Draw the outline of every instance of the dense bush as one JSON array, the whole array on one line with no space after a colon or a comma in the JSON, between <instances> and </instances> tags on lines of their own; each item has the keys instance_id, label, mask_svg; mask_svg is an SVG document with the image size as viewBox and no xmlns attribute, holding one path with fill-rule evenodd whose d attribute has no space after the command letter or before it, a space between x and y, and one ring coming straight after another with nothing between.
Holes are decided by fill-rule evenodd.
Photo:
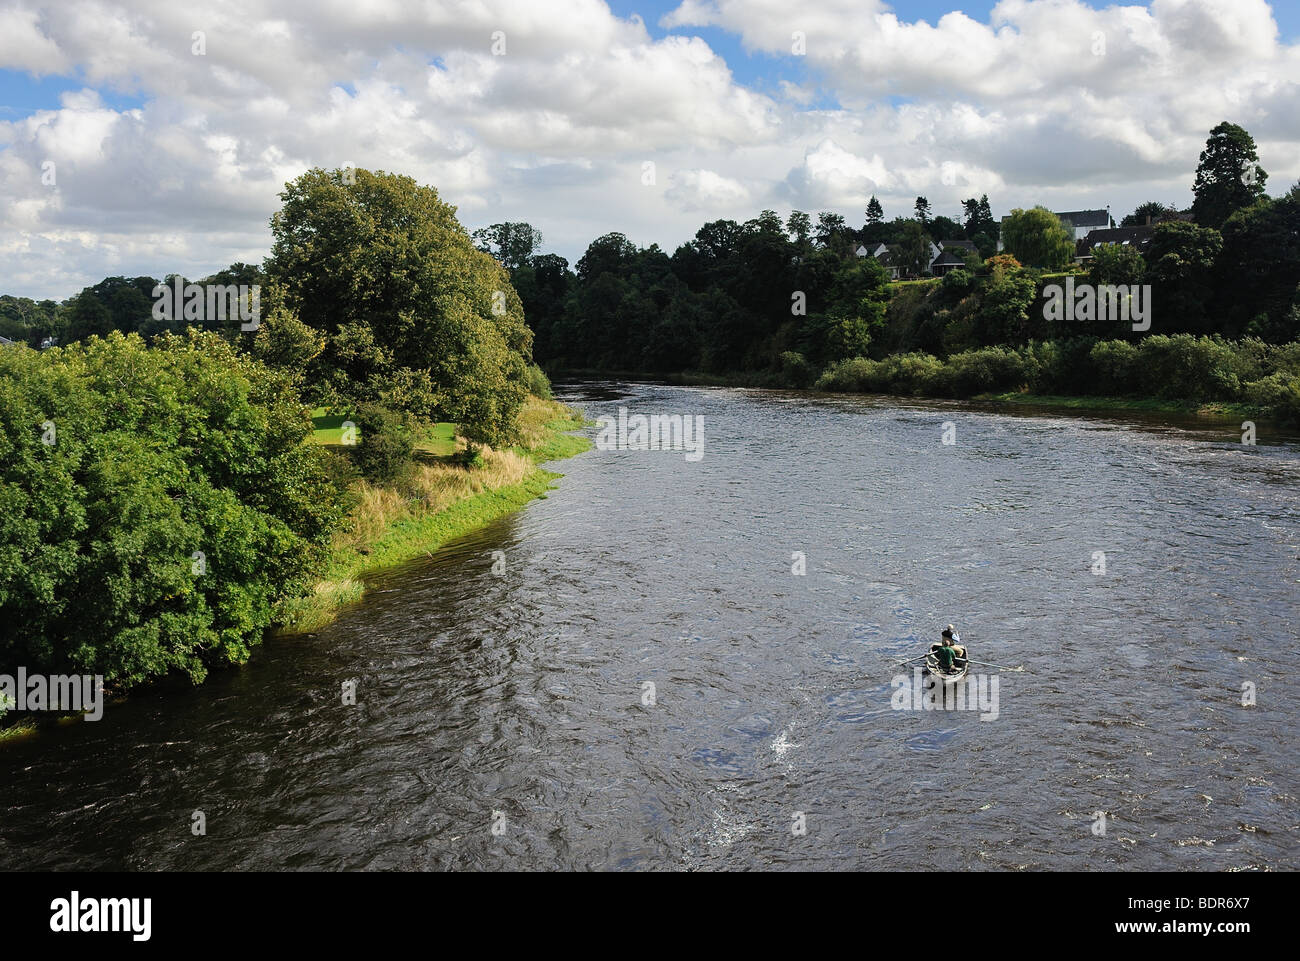
<instances>
[{"instance_id":1,"label":"dense bush","mask_svg":"<svg viewBox=\"0 0 1300 961\"><path fill-rule=\"evenodd\" d=\"M165 335L148 348L138 335L95 337L71 347L38 352L25 348L0 349L0 673L22 666L48 672L95 673L124 686L177 670L198 681L211 665L242 661L271 618L276 602L305 587L337 517L337 495L325 467L326 453L310 443L311 423L288 376L239 353L217 334L192 332L185 336Z\"/></svg>"},{"instance_id":2,"label":"dense bush","mask_svg":"<svg viewBox=\"0 0 1300 961\"><path fill-rule=\"evenodd\" d=\"M878 362L859 357L847 359L831 365L821 375L815 383L815 389L827 391L846 392L878 392L881 388L876 386L875 370L880 366Z\"/></svg>"},{"instance_id":3,"label":"dense bush","mask_svg":"<svg viewBox=\"0 0 1300 961\"><path fill-rule=\"evenodd\" d=\"M1094 345L1089 356L1096 379L1096 393L1103 395L1123 395L1135 393L1139 390L1139 349L1136 345L1120 340L1100 341Z\"/></svg>"},{"instance_id":4,"label":"dense bush","mask_svg":"<svg viewBox=\"0 0 1300 961\"><path fill-rule=\"evenodd\" d=\"M1014 350L1000 347L989 347L957 354L949 358L944 368L942 394L946 396L965 397L985 392L1013 390L1024 386L1034 373L1031 359Z\"/></svg>"},{"instance_id":5,"label":"dense bush","mask_svg":"<svg viewBox=\"0 0 1300 961\"><path fill-rule=\"evenodd\" d=\"M1097 340L1091 337L1077 337L1065 339L1031 343L1024 351L1027 362L1027 383L1035 393L1050 395L1084 395L1096 392L1096 380L1090 360L1090 353Z\"/></svg>"},{"instance_id":6,"label":"dense bush","mask_svg":"<svg viewBox=\"0 0 1300 961\"><path fill-rule=\"evenodd\" d=\"M549 379L538 365L530 363L525 371L524 384L529 393L540 398L548 400L553 398L552 386Z\"/></svg>"},{"instance_id":7,"label":"dense bush","mask_svg":"<svg viewBox=\"0 0 1300 961\"><path fill-rule=\"evenodd\" d=\"M820 390L851 392L882 393L905 395L931 395L943 391L942 376L945 370L944 362L931 355L914 353L902 355L893 355L879 361L862 358L853 358L832 366L817 380L816 387Z\"/></svg>"},{"instance_id":8,"label":"dense bush","mask_svg":"<svg viewBox=\"0 0 1300 961\"><path fill-rule=\"evenodd\" d=\"M415 446L415 435L408 418L401 413L374 403L361 405L351 419L355 422L358 429L360 443L351 449L353 460L360 472L369 480L382 482L397 478L412 460Z\"/></svg>"},{"instance_id":9,"label":"dense bush","mask_svg":"<svg viewBox=\"0 0 1300 961\"><path fill-rule=\"evenodd\" d=\"M780 368L780 380L783 385L800 389L811 387L817 378L817 371L801 352L785 351L779 356Z\"/></svg>"},{"instance_id":10,"label":"dense bush","mask_svg":"<svg viewBox=\"0 0 1300 961\"><path fill-rule=\"evenodd\" d=\"M1293 424L1300 423L1300 374L1278 372L1246 385L1246 396L1251 403L1269 408L1279 419Z\"/></svg>"},{"instance_id":11,"label":"dense bush","mask_svg":"<svg viewBox=\"0 0 1300 961\"><path fill-rule=\"evenodd\" d=\"M1139 345L1138 368L1140 375L1141 392L1147 395L1173 399L1212 400L1231 400L1240 396L1241 384L1235 369L1237 359L1230 345L1218 338L1196 337L1189 334L1176 334L1172 336L1158 335L1145 338Z\"/></svg>"}]
</instances>

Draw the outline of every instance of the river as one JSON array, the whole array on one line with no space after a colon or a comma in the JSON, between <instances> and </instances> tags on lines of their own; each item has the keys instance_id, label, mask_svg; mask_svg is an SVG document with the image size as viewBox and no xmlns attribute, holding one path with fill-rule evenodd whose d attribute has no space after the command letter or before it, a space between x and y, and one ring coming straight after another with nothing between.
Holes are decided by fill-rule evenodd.
<instances>
[{"instance_id":1,"label":"river","mask_svg":"<svg viewBox=\"0 0 1300 961\"><path fill-rule=\"evenodd\" d=\"M669 451L594 450L554 466L566 474L548 496L427 558L376 577L364 601L315 635L267 641L245 668L221 673L200 689L145 694L110 708L101 722L68 724L0 748L0 865L6 869L944 869L1298 869L1296 632L1300 626L1300 443L1262 431L1252 447L1229 428L1145 419L984 410L956 404L594 382L561 391L592 418L618 410L703 416L703 459ZM951 621L968 648L997 711L898 709L900 660L917 655ZM340 695L355 680L355 706Z\"/></svg>"}]
</instances>

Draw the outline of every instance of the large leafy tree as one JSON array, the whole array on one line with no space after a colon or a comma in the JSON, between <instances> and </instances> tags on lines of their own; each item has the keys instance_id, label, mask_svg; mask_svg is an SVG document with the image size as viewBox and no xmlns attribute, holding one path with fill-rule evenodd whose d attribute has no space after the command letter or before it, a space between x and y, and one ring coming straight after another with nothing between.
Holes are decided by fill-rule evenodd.
<instances>
[{"instance_id":1,"label":"large leafy tree","mask_svg":"<svg viewBox=\"0 0 1300 961\"><path fill-rule=\"evenodd\" d=\"M1182 221L1161 223L1155 230L1152 241L1145 254L1148 267L1146 279L1152 286L1153 328L1163 333L1180 332L1209 333L1212 329L1210 308L1213 291L1214 266L1222 248L1222 238L1217 230Z\"/></svg>"},{"instance_id":2,"label":"large leafy tree","mask_svg":"<svg viewBox=\"0 0 1300 961\"><path fill-rule=\"evenodd\" d=\"M1031 276L1013 257L1003 255L988 260L985 268L989 276L974 314L973 326L976 343L982 346L1016 343L1022 341L1029 321L1029 308L1035 298L1036 286Z\"/></svg>"},{"instance_id":3,"label":"large leafy tree","mask_svg":"<svg viewBox=\"0 0 1300 961\"><path fill-rule=\"evenodd\" d=\"M544 240L541 232L525 222L506 222L475 230L472 235L479 248L490 254L512 271L527 265Z\"/></svg>"},{"instance_id":4,"label":"large leafy tree","mask_svg":"<svg viewBox=\"0 0 1300 961\"><path fill-rule=\"evenodd\" d=\"M855 238L842 215L832 212L824 211L819 213L815 236L817 243L822 247L842 256L846 256L851 253L855 246Z\"/></svg>"},{"instance_id":5,"label":"large leafy tree","mask_svg":"<svg viewBox=\"0 0 1300 961\"><path fill-rule=\"evenodd\" d=\"M1026 210L1018 208L1013 210L1002 226L1002 237L1005 247L1019 262L1028 266L1047 268L1057 268L1065 266L1072 260L1074 253L1072 234L1050 210L1040 206Z\"/></svg>"},{"instance_id":6,"label":"large leafy tree","mask_svg":"<svg viewBox=\"0 0 1300 961\"><path fill-rule=\"evenodd\" d=\"M1194 200L1192 211L1196 224L1217 229L1237 210L1250 205L1265 196L1266 173L1259 163L1255 142L1248 132L1240 126L1224 121L1213 129L1200 156L1193 187Z\"/></svg>"},{"instance_id":7,"label":"large leafy tree","mask_svg":"<svg viewBox=\"0 0 1300 961\"><path fill-rule=\"evenodd\" d=\"M920 223L914 220L904 221L896 243L889 248L895 265L901 268L904 272L919 275L927 271L930 260L930 243Z\"/></svg>"},{"instance_id":8,"label":"large leafy tree","mask_svg":"<svg viewBox=\"0 0 1300 961\"><path fill-rule=\"evenodd\" d=\"M286 307L311 326L327 334L327 347L315 362L324 377L333 376L338 391L355 402L378 400L422 418L457 421L469 437L499 444L511 440L516 415L526 395L525 374L531 355L532 334L524 322L522 306L503 267L475 246L455 216L455 209L439 199L436 191L408 177L356 169L354 177L314 168L286 186L282 209L272 217L273 246L267 276L284 291Z\"/></svg>"},{"instance_id":9,"label":"large leafy tree","mask_svg":"<svg viewBox=\"0 0 1300 961\"><path fill-rule=\"evenodd\" d=\"M1279 343L1300 338L1300 211L1300 184L1275 200L1266 198L1236 212L1224 224L1222 234L1223 248L1219 263L1219 291L1222 302L1219 312L1229 319L1228 332L1251 334Z\"/></svg>"},{"instance_id":10,"label":"large leafy tree","mask_svg":"<svg viewBox=\"0 0 1300 961\"><path fill-rule=\"evenodd\" d=\"M793 210L787 219L786 228L795 243L800 247L805 247L811 235L811 219L807 213L799 210Z\"/></svg>"}]
</instances>

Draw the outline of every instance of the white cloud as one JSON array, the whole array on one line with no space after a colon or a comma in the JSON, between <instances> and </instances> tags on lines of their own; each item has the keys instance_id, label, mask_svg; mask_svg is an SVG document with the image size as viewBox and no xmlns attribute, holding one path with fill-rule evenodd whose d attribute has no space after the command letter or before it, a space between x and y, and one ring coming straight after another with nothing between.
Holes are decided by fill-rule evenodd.
<instances>
[{"instance_id":1,"label":"white cloud","mask_svg":"<svg viewBox=\"0 0 1300 961\"><path fill-rule=\"evenodd\" d=\"M210 4L193 0L84 0L68 3L0 0L0 67L67 77L88 88L30 116L0 123L0 272L10 292L64 297L110 272L206 273L236 259L256 259L270 247L267 225L285 181L313 165L352 164L406 173L435 186L471 226L507 219L530 221L573 260L591 239L612 229L670 249L716 215L743 219L764 208L836 209L857 225L867 198L875 192L891 217L908 213L917 194L927 195L936 212L956 216L961 198L988 192L996 211L1034 204L1128 208L1147 198L1187 203L1195 160L1211 126L1227 118L1255 134L1275 193L1300 175L1300 46L1283 46L1264 0L1165 0L1096 9L1075 0L1002 0L985 23L957 13L918 23L876 0L688 0L663 19L679 33L654 40L639 19L621 20L599 0L404 3L392 0ZM709 25L736 33L745 47L778 58L783 76L752 90L691 27ZM140 97L140 109L116 110L96 91ZM644 161L656 162L659 187L639 182ZM41 184L41 163L56 161L57 186ZM789 57L793 32L806 36L806 57ZM193 32L205 33L206 56L191 53ZM493 32L504 33L505 55L493 54Z\"/></svg>"},{"instance_id":2,"label":"white cloud","mask_svg":"<svg viewBox=\"0 0 1300 961\"><path fill-rule=\"evenodd\" d=\"M675 203L684 211L704 210L708 212L714 220L723 212L744 215L753 212L746 206L752 204L751 192L738 181L709 170L683 170L673 173L670 186L664 196Z\"/></svg>"}]
</instances>

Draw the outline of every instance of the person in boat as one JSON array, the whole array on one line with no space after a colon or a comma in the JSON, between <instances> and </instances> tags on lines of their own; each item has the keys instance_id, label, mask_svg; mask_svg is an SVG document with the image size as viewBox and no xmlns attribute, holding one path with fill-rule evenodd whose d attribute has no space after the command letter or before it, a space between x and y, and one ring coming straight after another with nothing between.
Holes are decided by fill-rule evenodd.
<instances>
[{"instance_id":1,"label":"person in boat","mask_svg":"<svg viewBox=\"0 0 1300 961\"><path fill-rule=\"evenodd\" d=\"M957 657L964 660L966 657L966 650L961 643L959 635L952 624L948 624L946 629L951 635L951 642Z\"/></svg>"},{"instance_id":2,"label":"person in boat","mask_svg":"<svg viewBox=\"0 0 1300 961\"><path fill-rule=\"evenodd\" d=\"M949 674L964 664L966 653L965 648L959 648L954 645L954 633L950 628L943 631L941 637L941 643L932 646L931 651L935 656L942 671Z\"/></svg>"}]
</instances>

